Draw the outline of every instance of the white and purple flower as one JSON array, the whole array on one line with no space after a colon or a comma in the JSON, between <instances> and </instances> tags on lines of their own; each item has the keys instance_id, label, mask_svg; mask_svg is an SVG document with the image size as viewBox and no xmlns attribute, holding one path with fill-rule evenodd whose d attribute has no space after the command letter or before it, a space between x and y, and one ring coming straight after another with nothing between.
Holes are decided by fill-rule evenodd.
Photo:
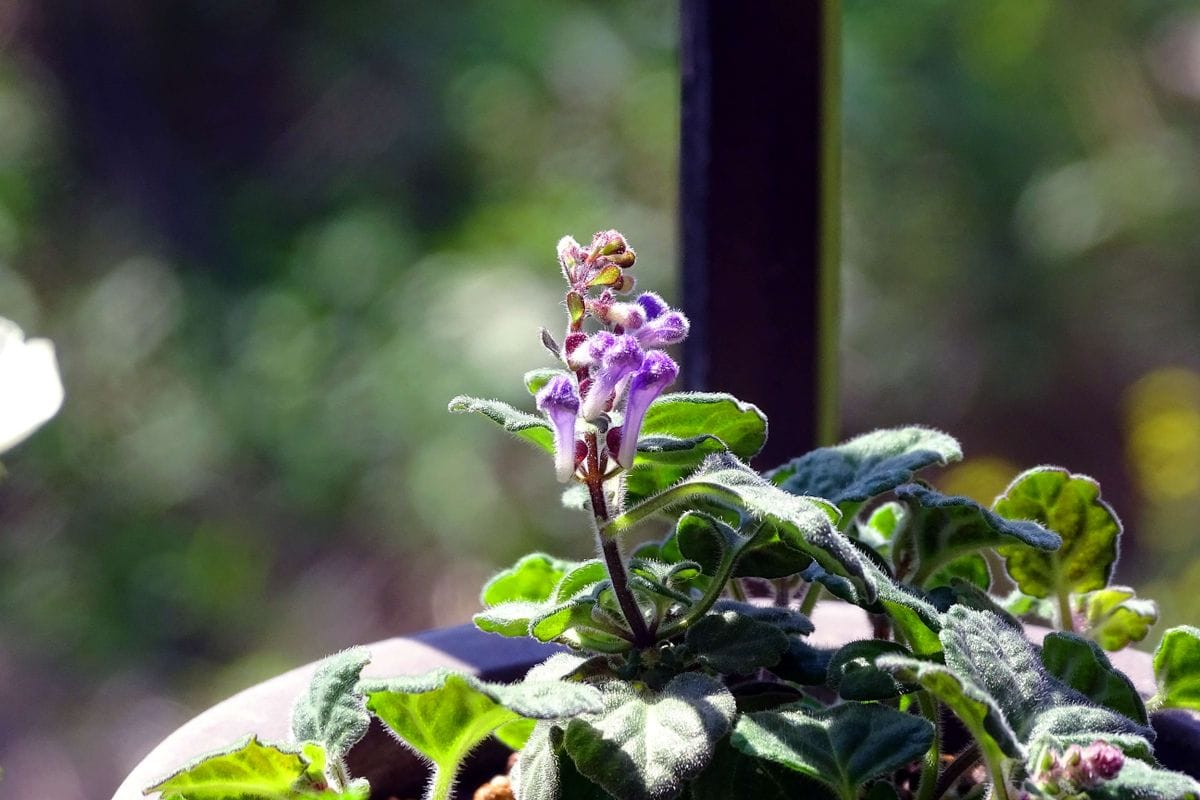
<instances>
[{"instance_id":1,"label":"white and purple flower","mask_svg":"<svg viewBox=\"0 0 1200 800\"><path fill-rule=\"evenodd\" d=\"M631 468L636 453L637 443L641 427L650 404L674 381L678 374L678 365L662 351L652 351L647 353L640 367L630 380L619 449L616 456L617 462L626 469Z\"/></svg>"},{"instance_id":2,"label":"white and purple flower","mask_svg":"<svg viewBox=\"0 0 1200 800\"><path fill-rule=\"evenodd\" d=\"M556 474L560 482L568 482L575 471L576 459L576 420L580 406L580 397L571 379L564 375L555 375L538 392L536 396L537 408L546 414L554 431L555 459Z\"/></svg>"},{"instance_id":3,"label":"white and purple flower","mask_svg":"<svg viewBox=\"0 0 1200 800\"><path fill-rule=\"evenodd\" d=\"M611 340L601 339L594 345L588 345L592 349L602 342L608 344L598 353L593 349L592 354L594 358L598 354L598 365L593 373L591 383L584 398L581 411L584 419L592 421L605 411L605 407L614 396L620 383L624 378L640 368L645 357L645 353L632 335L613 336Z\"/></svg>"}]
</instances>

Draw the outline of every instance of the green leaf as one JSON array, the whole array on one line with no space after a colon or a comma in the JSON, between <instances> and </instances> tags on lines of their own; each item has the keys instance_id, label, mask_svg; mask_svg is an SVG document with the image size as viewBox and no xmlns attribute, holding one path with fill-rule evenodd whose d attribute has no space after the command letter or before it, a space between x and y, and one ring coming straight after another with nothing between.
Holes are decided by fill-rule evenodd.
<instances>
[{"instance_id":1,"label":"green leaf","mask_svg":"<svg viewBox=\"0 0 1200 800\"><path fill-rule=\"evenodd\" d=\"M850 540L836 530L830 518L837 516L837 511L820 500L793 496L773 486L729 453L709 456L693 475L671 488L631 508L605 525L601 534L612 537L619 536L642 520L660 511L686 506L710 512L715 516L728 516L732 511L740 518L739 527L751 527L756 531L753 547L757 555L775 554L795 560L797 553L814 559L828 572L852 579L861 593L869 600L874 600L875 589L863 566L863 558Z\"/></svg>"},{"instance_id":2,"label":"green leaf","mask_svg":"<svg viewBox=\"0 0 1200 800\"><path fill-rule=\"evenodd\" d=\"M293 738L299 742L316 742L324 748L326 757L331 761L341 761L353 746L366 734L370 721L364 698L357 688L362 670L370 660L370 653L364 648L352 648L325 659L318 665L306 690L297 700L292 709L291 725Z\"/></svg>"},{"instance_id":3,"label":"green leaf","mask_svg":"<svg viewBox=\"0 0 1200 800\"><path fill-rule=\"evenodd\" d=\"M991 695L968 679L958 676L946 666L895 655L882 655L876 661L876 666L889 671L905 682L917 683L948 707L963 724L979 746L981 753L988 762L994 764L1000 763L1007 757L1019 757L1023 755L1023 748L996 701Z\"/></svg>"},{"instance_id":4,"label":"green leaf","mask_svg":"<svg viewBox=\"0 0 1200 800\"><path fill-rule=\"evenodd\" d=\"M260 742L254 735L230 748L200 757L147 789L144 793L161 792L164 800L291 800L309 792L315 793L322 788L308 773L309 761L300 753Z\"/></svg>"},{"instance_id":5,"label":"green leaf","mask_svg":"<svg viewBox=\"0 0 1200 800\"><path fill-rule=\"evenodd\" d=\"M601 694L593 687L562 681L524 682L510 685L489 683L445 669L438 669L423 675L361 682L361 690L366 694L368 708L404 742L430 760L435 768L429 798L445 798L462 761L473 748L499 728L523 717L531 719L557 719L601 710Z\"/></svg>"},{"instance_id":6,"label":"green leaf","mask_svg":"<svg viewBox=\"0 0 1200 800\"><path fill-rule=\"evenodd\" d=\"M501 401L476 398L465 396L457 396L450 401L448 408L451 413L477 413L486 417L514 436L538 447L550 454L554 454L554 442L553 433L547 421L543 418L517 409Z\"/></svg>"},{"instance_id":7,"label":"green leaf","mask_svg":"<svg viewBox=\"0 0 1200 800\"><path fill-rule=\"evenodd\" d=\"M766 439L766 418L757 407L722 393L671 393L659 397L648 408L641 430L633 469L624 476L629 503L636 503L665 489L693 472L708 455L728 451L747 461L760 450Z\"/></svg>"},{"instance_id":8,"label":"green leaf","mask_svg":"<svg viewBox=\"0 0 1200 800\"><path fill-rule=\"evenodd\" d=\"M851 642L835 652L828 666L828 683L844 700L869 701L890 699L912 690L896 680L892 673L875 666L875 659L886 654L912 656L907 648L897 643L884 640L873 639Z\"/></svg>"},{"instance_id":9,"label":"green leaf","mask_svg":"<svg viewBox=\"0 0 1200 800\"><path fill-rule=\"evenodd\" d=\"M481 601L486 607L509 601L543 601L550 598L559 583L569 570L575 567L575 562L564 561L542 553L533 553L522 558L513 566L498 573L485 584L481 594Z\"/></svg>"},{"instance_id":10,"label":"green leaf","mask_svg":"<svg viewBox=\"0 0 1200 800\"><path fill-rule=\"evenodd\" d=\"M1179 708L1200 710L1200 629L1192 626L1178 626L1165 631L1152 659L1158 692L1150 704L1156 708Z\"/></svg>"},{"instance_id":11,"label":"green leaf","mask_svg":"<svg viewBox=\"0 0 1200 800\"><path fill-rule=\"evenodd\" d=\"M1117 747L1131 757L1149 761L1153 760L1152 749L1149 738L1155 736L1151 729L1109 709L1092 705L1066 705L1049 705L1037 718L1027 737L1030 753L1035 752L1047 746L1053 746L1061 751L1071 744L1086 745L1098 740L1103 740Z\"/></svg>"},{"instance_id":12,"label":"green leaf","mask_svg":"<svg viewBox=\"0 0 1200 800\"><path fill-rule=\"evenodd\" d=\"M813 633L815 628L809 617L794 609L785 607L760 605L728 599L723 599L716 602L713 607L713 611L722 613L731 611L753 620L774 626L786 634L803 636Z\"/></svg>"},{"instance_id":13,"label":"green leaf","mask_svg":"<svg viewBox=\"0 0 1200 800\"><path fill-rule=\"evenodd\" d=\"M524 718L520 718L502 725L494 731L495 737L502 743L514 751L518 751L525 747L533 731L536 724L535 720Z\"/></svg>"},{"instance_id":14,"label":"green leaf","mask_svg":"<svg viewBox=\"0 0 1200 800\"><path fill-rule=\"evenodd\" d=\"M1144 725L1149 724L1145 707L1130 679L1113 665L1097 644L1074 634L1056 632L1047 636L1043 642L1041 655L1043 663L1049 673L1097 703L1120 713Z\"/></svg>"},{"instance_id":15,"label":"green leaf","mask_svg":"<svg viewBox=\"0 0 1200 800\"><path fill-rule=\"evenodd\" d=\"M931 590L938 587L947 587L953 585L957 581L963 581L985 592L991 586L991 573L986 559L980 553L972 553L958 558L942 566L922 582L923 587Z\"/></svg>"},{"instance_id":16,"label":"green leaf","mask_svg":"<svg viewBox=\"0 0 1200 800\"><path fill-rule=\"evenodd\" d=\"M918 483L902 485L895 490L897 498L908 505L910 512L907 522L894 537L892 554L898 578L903 580L910 576L915 585L930 585L929 580L940 569L956 559L983 549L1016 542L1038 550L1055 550L1063 543L1058 535L1031 521L1006 519L966 497L944 495Z\"/></svg>"},{"instance_id":17,"label":"green leaf","mask_svg":"<svg viewBox=\"0 0 1200 800\"><path fill-rule=\"evenodd\" d=\"M560 369L550 368L538 368L526 372L523 378L524 385L531 395L535 395L553 378L559 376L571 377L570 373Z\"/></svg>"},{"instance_id":18,"label":"green leaf","mask_svg":"<svg viewBox=\"0 0 1200 800\"><path fill-rule=\"evenodd\" d=\"M643 436L663 435L679 439L687 439L707 435L715 436L739 459L748 460L758 453L766 442L767 422L765 415L753 404L745 403L727 393L667 393L656 399L647 410L641 430Z\"/></svg>"},{"instance_id":19,"label":"green leaf","mask_svg":"<svg viewBox=\"0 0 1200 800\"><path fill-rule=\"evenodd\" d=\"M517 795L522 800L611 800L611 796L602 789L580 775L571 758L565 754L563 743L564 731L552 722L539 721L522 751L510 776Z\"/></svg>"},{"instance_id":20,"label":"green leaf","mask_svg":"<svg viewBox=\"0 0 1200 800\"><path fill-rule=\"evenodd\" d=\"M856 523L858 539L885 557L890 557L895 535L908 524L909 510L905 505L894 501L889 501L880 505L873 510L865 523L861 522Z\"/></svg>"},{"instance_id":21,"label":"green leaf","mask_svg":"<svg viewBox=\"0 0 1200 800\"><path fill-rule=\"evenodd\" d=\"M1062 537L1062 546L1056 551L1046 552L1021 544L1004 545L996 549L1006 561L1006 568L1022 592L1039 598L1063 596L1100 589L1107 585L1117 558L1121 524L1113 511L1100 497L1100 486L1090 477L1072 474L1058 467L1038 467L1019 475L995 504L995 511L1004 518L1034 520Z\"/></svg>"},{"instance_id":22,"label":"green leaf","mask_svg":"<svg viewBox=\"0 0 1200 800\"><path fill-rule=\"evenodd\" d=\"M796 800L801 797L810 800L829 800L835 796L822 784L794 771L770 761L745 754L733 747L728 738L724 738L718 744L709 766L690 784L690 800L733 800L737 798L752 798L756 800Z\"/></svg>"},{"instance_id":23,"label":"green leaf","mask_svg":"<svg viewBox=\"0 0 1200 800\"><path fill-rule=\"evenodd\" d=\"M580 773L621 800L666 800L680 794L685 782L700 773L710 761L716 744L730 729L736 710L734 698L720 681L698 673L680 673L658 693L644 686L615 681L603 686L604 712L572 719L567 725L564 744Z\"/></svg>"},{"instance_id":24,"label":"green leaf","mask_svg":"<svg viewBox=\"0 0 1200 800\"><path fill-rule=\"evenodd\" d=\"M1125 586L1112 586L1105 589L1084 593L1073 598L1074 609L1083 617L1087 636L1095 641L1106 650L1115 651L1122 649L1131 643L1142 641L1148 633L1150 627L1158 621L1158 609L1154 601L1147 599L1138 599L1133 589Z\"/></svg>"},{"instance_id":25,"label":"green leaf","mask_svg":"<svg viewBox=\"0 0 1200 800\"><path fill-rule=\"evenodd\" d=\"M963 457L957 440L942 432L921 426L879 430L865 434L838 445L814 450L768 473L769 480L792 494L825 498L846 510L912 480L916 472L930 466L944 466Z\"/></svg>"},{"instance_id":26,"label":"green leaf","mask_svg":"<svg viewBox=\"0 0 1200 800\"><path fill-rule=\"evenodd\" d=\"M784 632L774 625L756 620L733 611L711 613L702 618L687 630L685 641L688 647L706 664L717 672L727 674L748 674L760 667L773 667L788 648L788 639Z\"/></svg>"},{"instance_id":27,"label":"green leaf","mask_svg":"<svg viewBox=\"0 0 1200 800\"><path fill-rule=\"evenodd\" d=\"M734 747L747 754L779 763L829 785L842 798L853 800L867 781L897 769L920 757L932 744L935 731L932 722L876 704L846 703L820 712L812 712L795 705L782 710L745 714L738 721L731 740Z\"/></svg>"}]
</instances>

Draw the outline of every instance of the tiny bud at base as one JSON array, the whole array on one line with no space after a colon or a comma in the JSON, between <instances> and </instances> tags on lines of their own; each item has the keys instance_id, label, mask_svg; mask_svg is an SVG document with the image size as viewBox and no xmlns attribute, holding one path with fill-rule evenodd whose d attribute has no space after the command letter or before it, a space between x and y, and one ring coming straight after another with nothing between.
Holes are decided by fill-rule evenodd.
<instances>
[{"instance_id":1,"label":"tiny bud at base","mask_svg":"<svg viewBox=\"0 0 1200 800\"><path fill-rule=\"evenodd\" d=\"M608 452L612 453L616 453L620 450L620 446L622 435L622 427L618 426L610 429L606 432L605 442Z\"/></svg>"}]
</instances>

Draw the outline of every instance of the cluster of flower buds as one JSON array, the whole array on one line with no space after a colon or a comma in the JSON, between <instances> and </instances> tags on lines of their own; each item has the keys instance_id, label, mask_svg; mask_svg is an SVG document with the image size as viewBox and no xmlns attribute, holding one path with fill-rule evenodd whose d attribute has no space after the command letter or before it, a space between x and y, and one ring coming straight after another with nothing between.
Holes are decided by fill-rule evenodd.
<instances>
[{"instance_id":1,"label":"cluster of flower buds","mask_svg":"<svg viewBox=\"0 0 1200 800\"><path fill-rule=\"evenodd\" d=\"M556 375L537 392L537 407L547 416L555 432L556 471L560 481L569 481L589 451L577 437L577 420L595 424L604 418L598 443L622 468L631 468L636 453L637 441L649 405L678 377L678 366L661 348L684 341L690 328L686 317L652 292L642 293L632 302L618 302L614 297L615 282L592 298L587 290L603 284L596 280L614 265L618 271L632 265L635 256L617 231L598 232L587 250L567 236L559 244L559 260L571 288L566 297L570 324L561 354L571 375ZM607 415L623 405L623 424L609 428ZM588 334L582 327L588 314L600 328Z\"/></svg>"},{"instance_id":2,"label":"cluster of flower buds","mask_svg":"<svg viewBox=\"0 0 1200 800\"><path fill-rule=\"evenodd\" d=\"M1116 777L1124 764L1125 756L1120 749L1104 741L1098 740L1084 747L1072 744L1061 754L1051 749L1047 749L1040 760L1038 772L1033 777L1034 782L1043 794L1058 798L1088 797L1086 791Z\"/></svg>"},{"instance_id":3,"label":"cluster of flower buds","mask_svg":"<svg viewBox=\"0 0 1200 800\"><path fill-rule=\"evenodd\" d=\"M636 252L627 245L623 236L615 230L596 232L588 248L584 248L573 237L565 236L559 242L557 247L558 259L564 275L572 290L584 296L589 288L607 289L622 294L632 291L636 282L634 277L624 271L633 267L636 261Z\"/></svg>"}]
</instances>

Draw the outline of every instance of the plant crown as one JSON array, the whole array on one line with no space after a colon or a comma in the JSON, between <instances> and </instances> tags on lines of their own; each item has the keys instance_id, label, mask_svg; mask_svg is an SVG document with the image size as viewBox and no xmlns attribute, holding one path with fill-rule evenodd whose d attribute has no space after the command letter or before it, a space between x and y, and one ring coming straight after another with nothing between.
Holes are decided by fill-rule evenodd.
<instances>
[{"instance_id":1,"label":"plant crown","mask_svg":"<svg viewBox=\"0 0 1200 800\"><path fill-rule=\"evenodd\" d=\"M1158 692L1146 702L1106 655L1144 638L1158 615L1154 603L1110 582L1123 528L1093 479L1058 467L1038 466L1018 476L990 508L968 498L942 494L918 475L962 458L957 441L925 426L880 430L805 454L761 474L747 465L766 442L767 420L755 406L721 393L669 393L679 368L663 350L688 336L688 319L653 292L633 294L635 253L617 231L605 231L584 246L567 236L558 245L568 323L561 340L541 331L556 365L524 376L539 415L493 400L456 397L449 410L476 413L550 455L567 504L587 514L598 557L572 562L535 552L487 582L475 625L500 636L527 636L565 646L513 685L496 684L444 670L386 680L363 680L366 651L351 650L324 661L293 713L293 742L270 744L252 738L186 765L148 789L168 800L240 798L367 798L370 787L346 773L345 756L375 717L432 764L429 800L451 798L460 764L475 745L493 735L520 752L509 786L519 800L727 800L955 798L1200 798L1200 783L1156 763L1148 710L1200 707L1200 628L1167 630L1153 658ZM830 649L809 643L817 597L858 606L870 615L877 636ZM1035 617L1057 628L1036 646L1024 634L1019 618ZM665 537L631 545L635 532L655 521L669 523ZM991 593L1002 569L1015 589L1003 597Z\"/></svg>"}]
</instances>

